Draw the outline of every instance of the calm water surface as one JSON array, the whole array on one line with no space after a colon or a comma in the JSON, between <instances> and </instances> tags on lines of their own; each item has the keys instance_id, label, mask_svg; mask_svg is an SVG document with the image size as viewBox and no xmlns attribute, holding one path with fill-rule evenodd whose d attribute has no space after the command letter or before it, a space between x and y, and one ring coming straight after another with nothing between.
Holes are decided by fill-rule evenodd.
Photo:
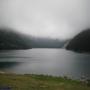
<instances>
[{"instance_id":1,"label":"calm water surface","mask_svg":"<svg viewBox=\"0 0 90 90\"><path fill-rule=\"evenodd\" d=\"M4 51L0 52L0 71L4 71L16 73L23 74L27 73L28 74L41 74L57 76L63 76L65 75L72 78L78 79L83 75L89 78L90 76L90 55L88 54L80 54L69 51L62 49L42 49L36 48L38 49L22 50L16 50Z\"/></svg>"}]
</instances>

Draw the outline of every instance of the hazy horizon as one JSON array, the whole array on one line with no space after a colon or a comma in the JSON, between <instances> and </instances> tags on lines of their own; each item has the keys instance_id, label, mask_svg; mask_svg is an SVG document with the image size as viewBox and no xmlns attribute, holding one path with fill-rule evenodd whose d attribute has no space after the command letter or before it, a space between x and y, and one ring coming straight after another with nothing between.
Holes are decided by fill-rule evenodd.
<instances>
[{"instance_id":1,"label":"hazy horizon","mask_svg":"<svg viewBox=\"0 0 90 90\"><path fill-rule=\"evenodd\" d=\"M8 27L23 33L34 36L39 37L46 37L62 39L66 39L71 38L78 33L86 28L89 28L90 23L89 16L90 15L89 8L89 0L0 0L0 27Z\"/></svg>"}]
</instances>

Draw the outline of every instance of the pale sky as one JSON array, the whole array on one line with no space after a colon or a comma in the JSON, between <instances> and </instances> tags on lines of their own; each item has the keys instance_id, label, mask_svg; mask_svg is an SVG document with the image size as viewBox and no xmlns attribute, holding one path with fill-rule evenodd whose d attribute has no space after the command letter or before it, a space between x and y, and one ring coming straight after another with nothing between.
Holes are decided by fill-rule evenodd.
<instances>
[{"instance_id":1,"label":"pale sky","mask_svg":"<svg viewBox=\"0 0 90 90\"><path fill-rule=\"evenodd\" d=\"M8 27L13 28L13 29L23 33L28 34L35 36L44 37L48 37L64 39L71 38L82 30L86 28L88 28L90 20L89 22L89 0L0 0L0 27Z\"/></svg>"}]
</instances>

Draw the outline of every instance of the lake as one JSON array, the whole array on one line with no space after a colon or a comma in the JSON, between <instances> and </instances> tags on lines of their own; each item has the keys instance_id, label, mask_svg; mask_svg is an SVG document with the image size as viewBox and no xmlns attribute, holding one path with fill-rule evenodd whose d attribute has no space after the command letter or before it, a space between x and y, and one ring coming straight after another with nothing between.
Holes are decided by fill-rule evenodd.
<instances>
[{"instance_id":1,"label":"lake","mask_svg":"<svg viewBox=\"0 0 90 90\"><path fill-rule=\"evenodd\" d=\"M44 49L36 48L37 49L21 50L13 50L1 51L0 54L0 71L11 72L19 74L42 74L46 75L61 76L67 76L71 78L78 79L82 76L87 76L85 77L90 78L90 55L88 54L81 54L70 51L68 51L64 49L46 49L48 48Z\"/></svg>"}]
</instances>

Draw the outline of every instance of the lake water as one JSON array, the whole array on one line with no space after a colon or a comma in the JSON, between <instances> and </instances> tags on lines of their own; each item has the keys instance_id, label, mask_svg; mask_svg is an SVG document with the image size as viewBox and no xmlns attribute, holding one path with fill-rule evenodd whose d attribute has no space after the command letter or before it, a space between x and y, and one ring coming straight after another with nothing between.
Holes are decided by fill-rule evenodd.
<instances>
[{"instance_id":1,"label":"lake water","mask_svg":"<svg viewBox=\"0 0 90 90\"><path fill-rule=\"evenodd\" d=\"M85 76L89 78L90 78L90 55L88 54L81 54L65 50L66 49L43 49L43 48L41 49L37 48L38 49L21 50L17 50L1 51L0 54L0 71L13 72L13 73L24 74L42 74L46 75L61 76L67 76L75 79L79 79L80 77L84 75Z\"/></svg>"}]
</instances>

